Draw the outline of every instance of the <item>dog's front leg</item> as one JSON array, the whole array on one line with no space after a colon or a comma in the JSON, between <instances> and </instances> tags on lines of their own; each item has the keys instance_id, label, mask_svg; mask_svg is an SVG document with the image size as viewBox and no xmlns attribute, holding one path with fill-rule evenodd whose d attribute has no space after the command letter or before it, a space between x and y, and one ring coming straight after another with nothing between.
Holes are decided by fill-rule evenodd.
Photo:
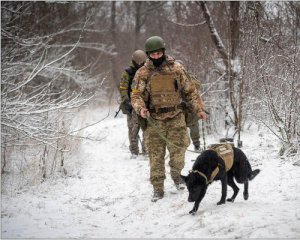
<instances>
[{"instance_id":1,"label":"dog's front leg","mask_svg":"<svg viewBox=\"0 0 300 240\"><path fill-rule=\"evenodd\" d=\"M196 201L193 207L193 208L189 213L189 214L194 215L195 215L195 214L197 211L199 207L200 202L198 201Z\"/></svg>"},{"instance_id":2,"label":"dog's front leg","mask_svg":"<svg viewBox=\"0 0 300 240\"><path fill-rule=\"evenodd\" d=\"M227 175L226 172L224 176L221 180L222 188L222 193L220 201L216 204L218 205L225 204L227 195Z\"/></svg>"},{"instance_id":3,"label":"dog's front leg","mask_svg":"<svg viewBox=\"0 0 300 240\"><path fill-rule=\"evenodd\" d=\"M205 187L201 192L198 198L195 202L193 209L188 213L194 216L197 211L199 207L200 203L205 195L206 191L207 188Z\"/></svg>"}]
</instances>

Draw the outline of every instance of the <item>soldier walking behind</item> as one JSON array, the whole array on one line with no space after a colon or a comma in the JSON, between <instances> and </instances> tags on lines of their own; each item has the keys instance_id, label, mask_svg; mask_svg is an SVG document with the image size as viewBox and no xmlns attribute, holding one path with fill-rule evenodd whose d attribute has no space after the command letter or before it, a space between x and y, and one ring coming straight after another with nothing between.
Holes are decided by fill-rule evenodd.
<instances>
[{"instance_id":1,"label":"soldier walking behind","mask_svg":"<svg viewBox=\"0 0 300 240\"><path fill-rule=\"evenodd\" d=\"M138 135L140 128L137 115L135 111L131 111L133 110L130 99L132 81L137 70L142 67L147 58L147 56L144 51L140 50L136 50L132 56L132 60L131 65L127 68L125 70L122 74L121 80L119 86L119 90L121 97L122 101L120 107L123 113L127 115L128 136L129 138L129 147L131 154L131 158L137 158L138 154L139 154ZM145 150L142 143L143 153Z\"/></svg>"},{"instance_id":2,"label":"soldier walking behind","mask_svg":"<svg viewBox=\"0 0 300 240\"><path fill-rule=\"evenodd\" d=\"M175 59L165 54L165 42L160 36L153 36L146 40L145 44L145 48L148 58L143 66L137 71L132 84L131 102L134 109L144 120L150 117L155 121L155 126L148 123L144 131L145 141L150 160L150 181L153 186L154 193L152 199L154 202L164 197L165 161L166 147L170 154L170 159L169 164L171 177L177 189L184 189L184 185L180 175L184 165L185 152L190 142L187 132L184 113L181 105L182 101L181 92L185 95L185 99L191 104L195 113L202 119L206 119L203 103L197 91L195 84L186 76L186 71L182 65L175 62ZM157 131L157 128L168 140L164 140Z\"/></svg>"},{"instance_id":3,"label":"soldier walking behind","mask_svg":"<svg viewBox=\"0 0 300 240\"><path fill-rule=\"evenodd\" d=\"M185 100L184 94L182 94L185 117L186 124L190 131L190 137L194 146L195 151L199 151L200 153L200 133L199 118L197 114L193 110L193 109L192 105ZM193 74L191 74L187 71L186 73L187 77L191 79L194 83L196 87L197 90L200 91L200 84L199 82ZM184 66L182 61L180 60L176 60L176 61ZM201 104L204 105L204 103Z\"/></svg>"},{"instance_id":4,"label":"soldier walking behind","mask_svg":"<svg viewBox=\"0 0 300 240\"><path fill-rule=\"evenodd\" d=\"M190 137L194 146L194 150L200 152L200 132L199 119L198 115L194 112L190 103L186 103L184 111L185 113L185 118L186 124L190 131Z\"/></svg>"}]
</instances>

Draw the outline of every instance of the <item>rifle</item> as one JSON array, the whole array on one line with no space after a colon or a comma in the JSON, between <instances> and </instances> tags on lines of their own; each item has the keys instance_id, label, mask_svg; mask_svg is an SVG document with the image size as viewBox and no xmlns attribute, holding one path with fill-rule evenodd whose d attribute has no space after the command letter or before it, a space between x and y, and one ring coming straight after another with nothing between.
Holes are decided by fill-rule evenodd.
<instances>
[{"instance_id":1,"label":"rifle","mask_svg":"<svg viewBox=\"0 0 300 240\"><path fill-rule=\"evenodd\" d=\"M116 113L114 117L115 119L119 113L121 109L121 105L118 110L119 111L114 112Z\"/></svg>"},{"instance_id":2,"label":"rifle","mask_svg":"<svg viewBox=\"0 0 300 240\"><path fill-rule=\"evenodd\" d=\"M210 113L206 110L202 110L208 115L210 115Z\"/></svg>"}]
</instances>

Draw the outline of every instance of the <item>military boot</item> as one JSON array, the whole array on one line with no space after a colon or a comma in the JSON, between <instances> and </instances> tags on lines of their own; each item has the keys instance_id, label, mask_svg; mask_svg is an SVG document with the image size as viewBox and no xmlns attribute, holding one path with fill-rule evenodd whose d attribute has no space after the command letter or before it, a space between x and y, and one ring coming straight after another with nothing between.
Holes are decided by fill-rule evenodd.
<instances>
[{"instance_id":1,"label":"military boot","mask_svg":"<svg viewBox=\"0 0 300 240\"><path fill-rule=\"evenodd\" d=\"M130 157L130 159L137 159L138 158L138 154L136 154L132 153Z\"/></svg>"},{"instance_id":2,"label":"military boot","mask_svg":"<svg viewBox=\"0 0 300 240\"><path fill-rule=\"evenodd\" d=\"M155 202L160 199L162 199L164 195L164 191L160 190L158 191L154 191L151 201L154 202Z\"/></svg>"},{"instance_id":3,"label":"military boot","mask_svg":"<svg viewBox=\"0 0 300 240\"><path fill-rule=\"evenodd\" d=\"M179 178L175 180L174 179L174 183L177 190L184 190L185 188L185 181L184 183L183 179Z\"/></svg>"},{"instance_id":4,"label":"military boot","mask_svg":"<svg viewBox=\"0 0 300 240\"><path fill-rule=\"evenodd\" d=\"M200 143L194 143L194 149L196 152L200 152L201 151L200 147Z\"/></svg>"}]
</instances>

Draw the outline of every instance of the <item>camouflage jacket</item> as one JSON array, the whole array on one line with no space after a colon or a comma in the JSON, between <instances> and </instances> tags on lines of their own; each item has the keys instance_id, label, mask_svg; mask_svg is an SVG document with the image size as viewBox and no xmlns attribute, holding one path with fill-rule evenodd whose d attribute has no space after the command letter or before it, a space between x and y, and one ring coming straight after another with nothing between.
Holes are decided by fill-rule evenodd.
<instances>
[{"instance_id":1,"label":"camouflage jacket","mask_svg":"<svg viewBox=\"0 0 300 240\"><path fill-rule=\"evenodd\" d=\"M194 83L188 76L183 66L179 63L175 62L174 58L166 55L166 59L158 69L153 64L151 60L147 59L145 64L136 73L132 84L131 103L135 111L139 114L141 108L145 108L149 109L150 104L150 97L149 77L153 71L158 73L163 72L171 72L175 73L177 79L180 85L181 90L184 100L191 104L194 112L197 113L204 109L204 105L202 100L198 93L197 89ZM173 111L161 113L151 113L151 116L156 119L162 120L175 117L179 113L183 110L178 108Z\"/></svg>"},{"instance_id":2,"label":"camouflage jacket","mask_svg":"<svg viewBox=\"0 0 300 240\"><path fill-rule=\"evenodd\" d=\"M122 73L121 80L119 84L119 90L122 102L127 99L130 100L131 88L132 81L135 74L137 70L132 63L129 67Z\"/></svg>"}]
</instances>

